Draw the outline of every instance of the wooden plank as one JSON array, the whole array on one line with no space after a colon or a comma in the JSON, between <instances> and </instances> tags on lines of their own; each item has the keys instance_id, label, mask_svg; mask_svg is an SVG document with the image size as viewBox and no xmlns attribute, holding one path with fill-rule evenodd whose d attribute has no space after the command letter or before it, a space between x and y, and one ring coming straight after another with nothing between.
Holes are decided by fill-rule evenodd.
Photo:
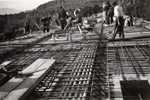
<instances>
[{"instance_id":1,"label":"wooden plank","mask_svg":"<svg viewBox=\"0 0 150 100\"><path fill-rule=\"evenodd\" d=\"M46 62L46 59L38 59L35 63L34 65L28 67L21 72L23 73L36 71L40 66Z\"/></svg>"},{"instance_id":2,"label":"wooden plank","mask_svg":"<svg viewBox=\"0 0 150 100\"><path fill-rule=\"evenodd\" d=\"M42 81L42 80L47 73L51 70L51 66L55 63L55 60L53 59L47 59L44 64L39 67L39 68L35 71L40 70L42 71L39 71L33 74L32 76L28 77L22 82L12 91L4 98L2 99L5 100L20 100L25 99L25 98L32 90L33 89L37 86L40 81ZM42 70L43 68L45 70Z\"/></svg>"},{"instance_id":3,"label":"wooden plank","mask_svg":"<svg viewBox=\"0 0 150 100\"><path fill-rule=\"evenodd\" d=\"M0 100L6 96L7 95L21 83L26 77L16 78L15 77L11 79L5 84L1 87L0 88ZM43 64L46 60L47 59L39 59L37 60L28 67L25 69L25 71L30 70L35 70L36 69Z\"/></svg>"},{"instance_id":4,"label":"wooden plank","mask_svg":"<svg viewBox=\"0 0 150 100\"><path fill-rule=\"evenodd\" d=\"M10 61L6 61L2 63L1 66L5 66L9 64L10 63L12 62Z\"/></svg>"},{"instance_id":5,"label":"wooden plank","mask_svg":"<svg viewBox=\"0 0 150 100\"><path fill-rule=\"evenodd\" d=\"M0 65L0 69L2 69L6 71L8 70L5 70L5 66L6 66L12 62L10 61L6 61L4 62Z\"/></svg>"}]
</instances>

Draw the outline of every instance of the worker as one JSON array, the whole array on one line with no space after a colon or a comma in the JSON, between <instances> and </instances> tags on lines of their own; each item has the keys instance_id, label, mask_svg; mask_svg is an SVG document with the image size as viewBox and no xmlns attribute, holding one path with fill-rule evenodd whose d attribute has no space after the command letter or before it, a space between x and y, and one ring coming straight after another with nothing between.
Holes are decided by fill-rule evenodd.
<instances>
[{"instance_id":1,"label":"worker","mask_svg":"<svg viewBox=\"0 0 150 100\"><path fill-rule=\"evenodd\" d=\"M133 26L133 18L130 14L129 19L128 26Z\"/></svg>"},{"instance_id":2,"label":"worker","mask_svg":"<svg viewBox=\"0 0 150 100\"><path fill-rule=\"evenodd\" d=\"M25 34L29 34L31 29L30 25L27 23L25 23Z\"/></svg>"},{"instance_id":3,"label":"worker","mask_svg":"<svg viewBox=\"0 0 150 100\"><path fill-rule=\"evenodd\" d=\"M52 19L53 19L54 25L55 23L57 27L60 26L60 22L58 18L58 13L55 12Z\"/></svg>"},{"instance_id":4,"label":"worker","mask_svg":"<svg viewBox=\"0 0 150 100\"><path fill-rule=\"evenodd\" d=\"M106 13L106 24L110 25L108 24L110 24L110 19L111 15L112 11L111 13L112 9L112 8L108 0L106 3L106 9L105 7Z\"/></svg>"},{"instance_id":5,"label":"worker","mask_svg":"<svg viewBox=\"0 0 150 100\"><path fill-rule=\"evenodd\" d=\"M103 20L105 24L109 24L108 18L109 19L108 13L109 7L110 6L108 2L104 2L102 8L103 6Z\"/></svg>"},{"instance_id":6,"label":"worker","mask_svg":"<svg viewBox=\"0 0 150 100\"><path fill-rule=\"evenodd\" d=\"M107 5L109 5L109 10L107 12L107 22L108 24L112 24L113 22L114 11L114 7L111 5L110 4L107 0Z\"/></svg>"},{"instance_id":7,"label":"worker","mask_svg":"<svg viewBox=\"0 0 150 100\"><path fill-rule=\"evenodd\" d=\"M43 33L45 33L45 31L49 32L49 27L51 19L50 15L49 17L43 17L41 18L41 22L43 25Z\"/></svg>"},{"instance_id":8,"label":"worker","mask_svg":"<svg viewBox=\"0 0 150 100\"><path fill-rule=\"evenodd\" d=\"M116 39L115 38L118 33L120 38L124 38L124 17L123 19L124 15L123 8L119 5L118 5L116 1L113 2L114 10L114 16L116 20L115 21L115 25L114 29L113 33L114 31L112 39Z\"/></svg>"},{"instance_id":9,"label":"worker","mask_svg":"<svg viewBox=\"0 0 150 100\"><path fill-rule=\"evenodd\" d=\"M82 33L81 27L82 25L82 19L81 10L79 9L75 9L74 13L75 19L76 20L71 21L74 23L72 24L77 24L77 27L80 32L81 35Z\"/></svg>"},{"instance_id":10,"label":"worker","mask_svg":"<svg viewBox=\"0 0 150 100\"><path fill-rule=\"evenodd\" d=\"M65 9L61 6L58 14L58 18L60 22L61 26L60 24L62 31L64 29L67 23L66 20L68 16L67 15Z\"/></svg>"},{"instance_id":11,"label":"worker","mask_svg":"<svg viewBox=\"0 0 150 100\"><path fill-rule=\"evenodd\" d=\"M72 20L76 19L74 18L72 13L71 12L67 12L67 17L68 15L67 22L67 23L64 29L64 30L68 29L68 28L73 26Z\"/></svg>"}]
</instances>

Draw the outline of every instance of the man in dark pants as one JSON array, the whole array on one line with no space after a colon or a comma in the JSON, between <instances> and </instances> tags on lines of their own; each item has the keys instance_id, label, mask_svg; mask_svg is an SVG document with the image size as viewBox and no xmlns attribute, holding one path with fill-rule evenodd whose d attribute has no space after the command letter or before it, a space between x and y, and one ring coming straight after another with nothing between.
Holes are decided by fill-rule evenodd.
<instances>
[{"instance_id":1,"label":"man in dark pants","mask_svg":"<svg viewBox=\"0 0 150 100\"><path fill-rule=\"evenodd\" d=\"M41 21L43 25L43 33L45 33L45 31L49 32L49 27L51 19L50 15L49 17L43 17L41 20Z\"/></svg>"},{"instance_id":2,"label":"man in dark pants","mask_svg":"<svg viewBox=\"0 0 150 100\"><path fill-rule=\"evenodd\" d=\"M110 24L110 14L109 16L110 12L110 8L111 6L108 0L106 3L106 9L105 7L106 11L106 24Z\"/></svg>"},{"instance_id":3,"label":"man in dark pants","mask_svg":"<svg viewBox=\"0 0 150 100\"><path fill-rule=\"evenodd\" d=\"M108 14L108 20L110 23L111 25L113 22L114 11L114 7L111 5L107 14Z\"/></svg>"},{"instance_id":4,"label":"man in dark pants","mask_svg":"<svg viewBox=\"0 0 150 100\"><path fill-rule=\"evenodd\" d=\"M118 5L116 1L114 3L113 1L114 11L114 15L116 19L115 23L114 32L112 39L116 39L115 38L118 33L120 38L124 38L124 20L123 16L124 16L123 8L119 5Z\"/></svg>"},{"instance_id":5,"label":"man in dark pants","mask_svg":"<svg viewBox=\"0 0 150 100\"><path fill-rule=\"evenodd\" d=\"M29 34L30 32L30 25L27 23L25 23L25 34Z\"/></svg>"},{"instance_id":6,"label":"man in dark pants","mask_svg":"<svg viewBox=\"0 0 150 100\"><path fill-rule=\"evenodd\" d=\"M60 9L58 15L59 20L61 24L61 29L63 30L65 27L67 23L66 21L67 17L68 17L64 8L60 7Z\"/></svg>"}]
</instances>

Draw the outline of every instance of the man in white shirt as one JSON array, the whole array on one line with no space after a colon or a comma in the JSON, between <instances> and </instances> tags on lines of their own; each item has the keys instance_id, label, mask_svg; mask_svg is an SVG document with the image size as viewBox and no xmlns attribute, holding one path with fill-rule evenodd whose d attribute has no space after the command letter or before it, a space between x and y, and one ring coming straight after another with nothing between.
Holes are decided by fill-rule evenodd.
<instances>
[{"instance_id":1,"label":"man in white shirt","mask_svg":"<svg viewBox=\"0 0 150 100\"><path fill-rule=\"evenodd\" d=\"M119 32L119 37L122 38L124 38L124 20L123 16L124 16L123 8L119 5L118 5L116 1L115 2L114 1L112 5L114 6L114 16L116 19L115 23L114 32L112 39L115 39L116 36Z\"/></svg>"}]
</instances>

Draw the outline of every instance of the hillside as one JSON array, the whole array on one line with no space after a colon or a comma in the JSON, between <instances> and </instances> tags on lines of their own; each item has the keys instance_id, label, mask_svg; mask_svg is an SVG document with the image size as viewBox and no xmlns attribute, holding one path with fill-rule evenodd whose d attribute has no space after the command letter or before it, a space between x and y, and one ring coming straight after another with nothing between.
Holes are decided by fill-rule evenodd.
<instances>
[{"instance_id":1,"label":"hillside","mask_svg":"<svg viewBox=\"0 0 150 100\"><path fill-rule=\"evenodd\" d=\"M65 2L63 3L66 10L78 8L83 8L87 6L102 5L102 1L104 0L65 0ZM57 11L57 10L61 4L62 3L55 0L53 1L51 1L47 3L43 4L36 8L36 10L43 10L41 9L45 10L43 9L48 10L53 10Z\"/></svg>"},{"instance_id":2,"label":"hillside","mask_svg":"<svg viewBox=\"0 0 150 100\"><path fill-rule=\"evenodd\" d=\"M37 8L31 11L22 12L18 14L5 15L1 16L3 15L0 16L0 20L3 18L7 23L5 24L10 25L17 27L21 27L24 26L24 23L27 22L33 26L34 26L34 23L40 24L40 18L44 17L45 16L52 15L56 12L57 12L60 5L60 2L59 2L55 0L54 1L50 1L44 4L39 5ZM81 8L81 7L83 8L89 6L94 6L92 5L98 4L98 5L102 3L101 1L103 0L65 0L64 5L65 9L68 10L72 9L72 10L76 8ZM99 8L98 10L100 11Z\"/></svg>"},{"instance_id":3,"label":"hillside","mask_svg":"<svg viewBox=\"0 0 150 100\"><path fill-rule=\"evenodd\" d=\"M142 18L150 21L150 16L149 18L150 12L150 0L109 0L111 4L113 1L117 1L123 6L125 13L126 14L131 15L136 17L140 17ZM89 6L98 5L102 5L103 2L107 0L65 0L65 4L64 2L65 9L83 8ZM41 5L36 9L39 10L43 9L48 10L53 10L57 11L58 6L59 8L59 3L56 1L52 1L45 4Z\"/></svg>"},{"instance_id":4,"label":"hillside","mask_svg":"<svg viewBox=\"0 0 150 100\"><path fill-rule=\"evenodd\" d=\"M7 25L11 25L16 27L20 27L24 26L24 23L27 22L32 26L34 26L34 23L38 23L36 24L40 25L40 18L42 18L44 16L52 15L56 12L57 12L59 7L61 3L55 0L51 1L50 1L44 4L39 5L37 8L31 11L22 12L18 14L5 15L1 16L3 15L0 16L0 20L5 20ZM122 6L123 6L125 13L126 14L131 15L136 17L140 17L142 18L150 21L150 16L149 18L150 12L150 0L117 0L115 1L119 1ZM103 2L107 0L64 0L64 6L66 10L73 10L75 8L82 8L84 16L91 15L91 14L101 12L101 7L99 7L100 4L101 6ZM111 2L109 3L111 3L116 0L108 0Z\"/></svg>"}]
</instances>

